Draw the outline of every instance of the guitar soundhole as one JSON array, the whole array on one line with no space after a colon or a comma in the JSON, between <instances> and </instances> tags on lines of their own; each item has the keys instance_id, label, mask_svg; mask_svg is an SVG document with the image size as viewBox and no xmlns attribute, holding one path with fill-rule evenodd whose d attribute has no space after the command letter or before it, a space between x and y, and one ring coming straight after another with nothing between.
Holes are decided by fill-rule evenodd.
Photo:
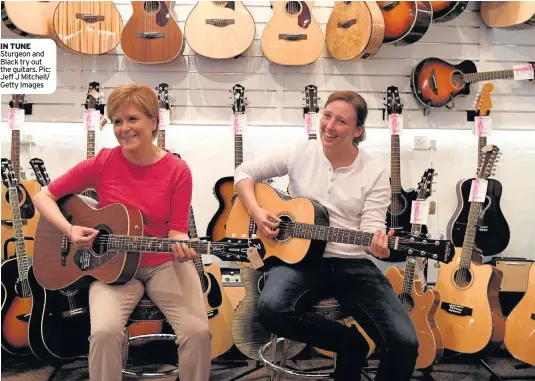
<instances>
[{"instance_id":1,"label":"guitar soundhole","mask_svg":"<svg viewBox=\"0 0 535 381\"><path fill-rule=\"evenodd\" d=\"M286 3L286 7L285 8L287 13L291 15L296 15L300 13L301 9L301 3L298 1L290 1Z\"/></svg>"},{"instance_id":2,"label":"guitar soundhole","mask_svg":"<svg viewBox=\"0 0 535 381\"><path fill-rule=\"evenodd\" d=\"M456 286L460 288L464 288L468 287L471 283L472 279L472 275L469 269L468 269L461 267L456 270L456 271L454 275L454 281Z\"/></svg>"},{"instance_id":3,"label":"guitar soundhole","mask_svg":"<svg viewBox=\"0 0 535 381\"><path fill-rule=\"evenodd\" d=\"M289 216L283 215L282 215L277 216L281 219L281 223L279 225L279 235L274 239L277 241L281 243L288 241L291 237L291 229L292 229L291 225L287 225L292 222L293 222L291 218Z\"/></svg>"},{"instance_id":4,"label":"guitar soundhole","mask_svg":"<svg viewBox=\"0 0 535 381\"><path fill-rule=\"evenodd\" d=\"M407 204L407 202L405 198L400 194L393 197L392 201L388 209L391 215L395 215L396 216L401 214L405 211Z\"/></svg>"},{"instance_id":5,"label":"guitar soundhole","mask_svg":"<svg viewBox=\"0 0 535 381\"><path fill-rule=\"evenodd\" d=\"M157 1L146 1L144 4L144 8L146 12L151 13L156 12L159 8L159 2Z\"/></svg>"},{"instance_id":6,"label":"guitar soundhole","mask_svg":"<svg viewBox=\"0 0 535 381\"><path fill-rule=\"evenodd\" d=\"M414 308L414 301L411 295L405 292L402 292L399 296L399 300L400 300L404 307L407 312L412 312L412 311Z\"/></svg>"},{"instance_id":7,"label":"guitar soundhole","mask_svg":"<svg viewBox=\"0 0 535 381\"><path fill-rule=\"evenodd\" d=\"M462 72L457 70L458 71L454 71L451 76L451 82L452 86L458 89L461 89L464 85L464 76Z\"/></svg>"},{"instance_id":8,"label":"guitar soundhole","mask_svg":"<svg viewBox=\"0 0 535 381\"><path fill-rule=\"evenodd\" d=\"M97 257L104 255L108 250L108 238L109 234L108 231L107 231L103 229L99 229L99 233L95 239L93 241L92 250Z\"/></svg>"}]
</instances>

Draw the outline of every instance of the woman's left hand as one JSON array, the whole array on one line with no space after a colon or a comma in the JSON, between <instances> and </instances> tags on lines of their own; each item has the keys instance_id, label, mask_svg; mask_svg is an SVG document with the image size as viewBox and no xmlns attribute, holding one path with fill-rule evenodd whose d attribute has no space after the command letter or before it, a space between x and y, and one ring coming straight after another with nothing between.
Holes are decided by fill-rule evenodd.
<instances>
[{"instance_id":1,"label":"woman's left hand","mask_svg":"<svg viewBox=\"0 0 535 381\"><path fill-rule=\"evenodd\" d=\"M192 248L188 247L189 246L184 243L177 243L172 246L173 253L175 257L175 259L179 262L187 262L188 260L192 260L200 257L198 253Z\"/></svg>"},{"instance_id":2,"label":"woman's left hand","mask_svg":"<svg viewBox=\"0 0 535 381\"><path fill-rule=\"evenodd\" d=\"M387 259L390 255L390 251L388 247L388 237L394 235L395 231L391 229L387 236L382 230L377 230L373 237L372 242L370 248L371 253L376 257L380 259Z\"/></svg>"}]
</instances>

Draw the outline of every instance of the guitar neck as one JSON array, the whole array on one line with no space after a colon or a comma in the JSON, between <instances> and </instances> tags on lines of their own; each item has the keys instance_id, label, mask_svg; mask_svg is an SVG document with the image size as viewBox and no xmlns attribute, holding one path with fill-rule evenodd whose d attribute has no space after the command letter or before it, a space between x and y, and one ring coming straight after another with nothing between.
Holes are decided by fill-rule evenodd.
<instances>
[{"instance_id":1,"label":"guitar neck","mask_svg":"<svg viewBox=\"0 0 535 381\"><path fill-rule=\"evenodd\" d=\"M173 253L172 247L177 243L182 243L195 250L200 254L210 254L211 246L217 246L218 244L205 241L193 240L183 240L167 238L132 236L110 235L105 238L108 246L111 251L145 252L164 253Z\"/></svg>"},{"instance_id":2,"label":"guitar neck","mask_svg":"<svg viewBox=\"0 0 535 381\"><path fill-rule=\"evenodd\" d=\"M472 261L472 255L474 248L477 225L481 211L482 203L473 201L471 203L465 234L460 262L460 266L464 268L469 269L470 265Z\"/></svg>"},{"instance_id":3,"label":"guitar neck","mask_svg":"<svg viewBox=\"0 0 535 381\"><path fill-rule=\"evenodd\" d=\"M471 83L483 81L489 81L497 79L514 79L514 70L501 70L499 71L495 71L476 73L467 73L463 74L464 82L467 83Z\"/></svg>"},{"instance_id":4,"label":"guitar neck","mask_svg":"<svg viewBox=\"0 0 535 381\"><path fill-rule=\"evenodd\" d=\"M236 133L234 137L235 157L235 169L240 165L242 164L243 160L243 141L242 134L241 134Z\"/></svg>"},{"instance_id":5,"label":"guitar neck","mask_svg":"<svg viewBox=\"0 0 535 381\"><path fill-rule=\"evenodd\" d=\"M20 180L20 130L12 130L11 147L11 160L14 173L14 177L18 180Z\"/></svg>"},{"instance_id":6,"label":"guitar neck","mask_svg":"<svg viewBox=\"0 0 535 381\"><path fill-rule=\"evenodd\" d=\"M365 232L346 229L322 226L296 222L294 223L288 223L288 231L292 237L317 240L332 242L367 246L371 246L374 233ZM392 249L396 248L397 241L397 237L388 237L388 247Z\"/></svg>"},{"instance_id":7,"label":"guitar neck","mask_svg":"<svg viewBox=\"0 0 535 381\"><path fill-rule=\"evenodd\" d=\"M391 190L392 194L399 194L401 191L400 166L400 144L399 135L391 135Z\"/></svg>"},{"instance_id":8,"label":"guitar neck","mask_svg":"<svg viewBox=\"0 0 535 381\"><path fill-rule=\"evenodd\" d=\"M190 239L194 239L198 238L198 236L194 214L192 206L190 206L190 214L188 224L188 234ZM199 277L203 290L205 289L204 280L204 266L201 258L195 258L193 262Z\"/></svg>"},{"instance_id":9,"label":"guitar neck","mask_svg":"<svg viewBox=\"0 0 535 381\"><path fill-rule=\"evenodd\" d=\"M91 158L95 156L95 131L89 130L87 132L87 159Z\"/></svg>"},{"instance_id":10,"label":"guitar neck","mask_svg":"<svg viewBox=\"0 0 535 381\"><path fill-rule=\"evenodd\" d=\"M16 255L18 267L19 279L23 280L27 279L28 269L29 268L24 235L18 197L18 191L16 187L13 187L8 189L12 214L13 228L14 232L14 236L16 240Z\"/></svg>"},{"instance_id":11,"label":"guitar neck","mask_svg":"<svg viewBox=\"0 0 535 381\"><path fill-rule=\"evenodd\" d=\"M166 137L165 130L158 130L157 141L157 146L162 149L165 149L166 145Z\"/></svg>"},{"instance_id":12,"label":"guitar neck","mask_svg":"<svg viewBox=\"0 0 535 381\"><path fill-rule=\"evenodd\" d=\"M413 258L408 258L406 262L403 279L402 288L402 292L407 294L412 295L414 287L414 283L416 264L416 260Z\"/></svg>"},{"instance_id":13,"label":"guitar neck","mask_svg":"<svg viewBox=\"0 0 535 381\"><path fill-rule=\"evenodd\" d=\"M478 166L479 168L481 157L481 149L487 145L487 138L486 136L484 137L479 137L478 140L478 150L477 155L478 161L477 159Z\"/></svg>"}]
</instances>

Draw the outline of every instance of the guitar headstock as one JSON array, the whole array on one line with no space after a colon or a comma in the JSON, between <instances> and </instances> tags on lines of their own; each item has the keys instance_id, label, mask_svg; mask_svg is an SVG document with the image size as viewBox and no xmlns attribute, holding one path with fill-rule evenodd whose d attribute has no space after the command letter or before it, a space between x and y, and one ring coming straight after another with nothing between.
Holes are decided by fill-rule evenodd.
<instances>
[{"instance_id":1,"label":"guitar headstock","mask_svg":"<svg viewBox=\"0 0 535 381\"><path fill-rule=\"evenodd\" d=\"M169 85L166 83L160 83L156 89L157 93L159 108L169 110L170 105L169 98Z\"/></svg>"},{"instance_id":2,"label":"guitar headstock","mask_svg":"<svg viewBox=\"0 0 535 381\"><path fill-rule=\"evenodd\" d=\"M44 162L42 159L38 158L34 158L30 160L30 165L35 175L36 179L41 186L43 187L47 186L50 182L50 179L45 167Z\"/></svg>"},{"instance_id":3,"label":"guitar headstock","mask_svg":"<svg viewBox=\"0 0 535 381\"><path fill-rule=\"evenodd\" d=\"M312 113L319 113L318 99L319 101L317 86L313 85L307 85L304 90L302 99L304 100L303 110L303 114Z\"/></svg>"},{"instance_id":4,"label":"guitar headstock","mask_svg":"<svg viewBox=\"0 0 535 381\"><path fill-rule=\"evenodd\" d=\"M416 192L418 200L424 200L428 198L431 194L431 190L434 176L436 175L434 168L427 168L421 178L420 182L418 183L418 187Z\"/></svg>"},{"instance_id":5,"label":"guitar headstock","mask_svg":"<svg viewBox=\"0 0 535 381\"><path fill-rule=\"evenodd\" d=\"M445 263L449 263L452 261L455 247L453 242L449 240L442 240L429 238L425 235L420 236L410 233L407 235L403 235L399 236L398 246L395 250L406 253L407 256L420 257L434 260Z\"/></svg>"},{"instance_id":6,"label":"guitar headstock","mask_svg":"<svg viewBox=\"0 0 535 381\"><path fill-rule=\"evenodd\" d=\"M493 145L487 145L481 149L480 165L478 168L477 177L480 179L487 179L495 173L496 164L499 160L498 159L501 155L500 150L497 146Z\"/></svg>"},{"instance_id":7,"label":"guitar headstock","mask_svg":"<svg viewBox=\"0 0 535 381\"><path fill-rule=\"evenodd\" d=\"M494 84L490 83L485 83L478 93L474 102L474 109L479 116L484 116L488 115L493 106L492 105L491 94L494 89Z\"/></svg>"},{"instance_id":8,"label":"guitar headstock","mask_svg":"<svg viewBox=\"0 0 535 381\"><path fill-rule=\"evenodd\" d=\"M25 100L26 96L26 94L14 94L12 95L12 99L9 103L10 108L15 109L23 109L26 102Z\"/></svg>"},{"instance_id":9,"label":"guitar headstock","mask_svg":"<svg viewBox=\"0 0 535 381\"><path fill-rule=\"evenodd\" d=\"M248 248L255 248L263 259L265 255L265 247L263 243L260 239L256 238L239 239L237 238L224 238L216 242L212 242L211 247L210 254L218 257L224 260L230 261L249 262L248 255Z\"/></svg>"},{"instance_id":10,"label":"guitar headstock","mask_svg":"<svg viewBox=\"0 0 535 381\"><path fill-rule=\"evenodd\" d=\"M396 86L388 86L387 90L384 104L388 115L395 114L402 114L403 105L402 105L398 89Z\"/></svg>"},{"instance_id":11,"label":"guitar headstock","mask_svg":"<svg viewBox=\"0 0 535 381\"><path fill-rule=\"evenodd\" d=\"M242 85L238 84L237 84L233 86L232 90L228 90L231 92L232 105L232 109L234 113L245 113L246 106L245 89Z\"/></svg>"},{"instance_id":12,"label":"guitar headstock","mask_svg":"<svg viewBox=\"0 0 535 381\"><path fill-rule=\"evenodd\" d=\"M15 174L12 164L11 160L10 160L6 158L2 158L1 160L2 182L7 188L11 188L18 187L19 183L18 179Z\"/></svg>"},{"instance_id":13,"label":"guitar headstock","mask_svg":"<svg viewBox=\"0 0 535 381\"><path fill-rule=\"evenodd\" d=\"M85 105L86 110L92 110L97 109L97 108L100 104L100 86L98 82L90 82L88 88Z\"/></svg>"}]
</instances>

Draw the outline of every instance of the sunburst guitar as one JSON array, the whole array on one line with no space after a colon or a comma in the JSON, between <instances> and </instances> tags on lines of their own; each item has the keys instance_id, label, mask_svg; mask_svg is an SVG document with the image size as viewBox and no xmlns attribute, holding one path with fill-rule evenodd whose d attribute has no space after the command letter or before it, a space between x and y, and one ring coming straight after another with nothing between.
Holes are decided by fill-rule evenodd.
<instances>
[{"instance_id":1,"label":"sunburst guitar","mask_svg":"<svg viewBox=\"0 0 535 381\"><path fill-rule=\"evenodd\" d=\"M431 1L432 10L433 12L432 17L434 23L441 23L446 22L452 20L462 14L465 10L469 2L467 1Z\"/></svg>"},{"instance_id":2,"label":"sunburst guitar","mask_svg":"<svg viewBox=\"0 0 535 381\"><path fill-rule=\"evenodd\" d=\"M383 43L395 43L401 45L411 44L420 40L427 32L431 24L433 12L431 6L431 1L376 1L383 14L385 26L385 34Z\"/></svg>"},{"instance_id":3,"label":"sunburst guitar","mask_svg":"<svg viewBox=\"0 0 535 381\"><path fill-rule=\"evenodd\" d=\"M273 15L264 30L261 39L261 46L263 54L272 62L282 65L304 65L311 64L319 58L323 51L325 43L324 35L319 25L312 15L313 2L305 1L272 1Z\"/></svg>"},{"instance_id":4,"label":"sunburst guitar","mask_svg":"<svg viewBox=\"0 0 535 381\"><path fill-rule=\"evenodd\" d=\"M383 42L385 29L384 18L376 2L337 1L330 16L327 24L325 37L327 50L336 60L367 59L373 57L379 50Z\"/></svg>"},{"instance_id":5,"label":"sunburst guitar","mask_svg":"<svg viewBox=\"0 0 535 381\"><path fill-rule=\"evenodd\" d=\"M52 18L56 7L60 1L1 1L1 12L2 20L8 29L12 32L20 36L37 37L44 37L48 36L49 30L49 22Z\"/></svg>"}]
</instances>

